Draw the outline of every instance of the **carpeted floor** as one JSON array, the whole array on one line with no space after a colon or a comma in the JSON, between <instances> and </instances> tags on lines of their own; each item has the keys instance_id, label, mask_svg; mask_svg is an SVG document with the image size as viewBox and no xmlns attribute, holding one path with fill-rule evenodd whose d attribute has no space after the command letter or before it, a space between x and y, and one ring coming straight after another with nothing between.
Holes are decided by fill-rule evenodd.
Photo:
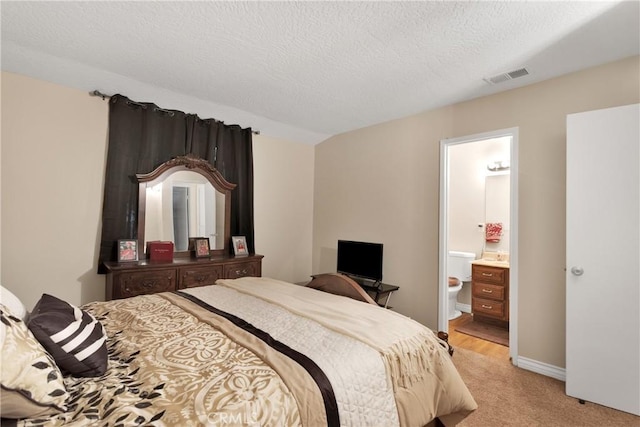
<instances>
[{"instance_id":1,"label":"carpeted floor","mask_svg":"<svg viewBox=\"0 0 640 427\"><path fill-rule=\"evenodd\" d=\"M479 406L477 410L459 424L460 427L536 426L581 427L616 427L621 426L640 427L640 417L588 402L583 404L565 394L564 382L515 367L509 362L489 357L456 347L453 357L453 361Z\"/></svg>"},{"instance_id":2,"label":"carpeted floor","mask_svg":"<svg viewBox=\"0 0 640 427\"><path fill-rule=\"evenodd\" d=\"M509 347L509 333L508 329L501 328L490 324L478 321L470 321L456 327L456 331L492 342Z\"/></svg>"}]
</instances>

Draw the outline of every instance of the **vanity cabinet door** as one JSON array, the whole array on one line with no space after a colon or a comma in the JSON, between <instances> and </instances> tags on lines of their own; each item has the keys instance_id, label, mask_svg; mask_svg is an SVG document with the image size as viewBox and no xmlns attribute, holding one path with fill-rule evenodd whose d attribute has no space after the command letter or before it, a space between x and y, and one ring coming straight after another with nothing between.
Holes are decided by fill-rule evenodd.
<instances>
[{"instance_id":1,"label":"vanity cabinet door","mask_svg":"<svg viewBox=\"0 0 640 427\"><path fill-rule=\"evenodd\" d=\"M505 294L504 296L505 287L499 285L484 283L475 283L472 287L472 293L473 297L483 299L487 298L496 300L500 301L504 301Z\"/></svg>"},{"instance_id":2,"label":"vanity cabinet door","mask_svg":"<svg viewBox=\"0 0 640 427\"><path fill-rule=\"evenodd\" d=\"M493 267L487 266L482 266L474 265L472 269L472 279L473 281L489 283L498 284L502 285L506 283L506 279L508 276L508 270L504 268Z\"/></svg>"},{"instance_id":3,"label":"vanity cabinet door","mask_svg":"<svg viewBox=\"0 0 640 427\"><path fill-rule=\"evenodd\" d=\"M473 298L472 303L472 310L475 315L481 314L501 319L505 318L505 304L501 301L492 300L477 298Z\"/></svg>"},{"instance_id":4,"label":"vanity cabinet door","mask_svg":"<svg viewBox=\"0 0 640 427\"><path fill-rule=\"evenodd\" d=\"M201 286L214 285L217 280L223 277L223 265L209 265L211 266L199 267L187 267L179 269L179 284L178 288L182 289Z\"/></svg>"}]
</instances>

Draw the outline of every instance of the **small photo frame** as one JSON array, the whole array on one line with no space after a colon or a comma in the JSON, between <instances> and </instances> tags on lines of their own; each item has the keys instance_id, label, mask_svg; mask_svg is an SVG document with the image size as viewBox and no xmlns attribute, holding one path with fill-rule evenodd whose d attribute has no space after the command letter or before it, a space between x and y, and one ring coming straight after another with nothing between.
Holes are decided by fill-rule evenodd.
<instances>
[{"instance_id":1,"label":"small photo frame","mask_svg":"<svg viewBox=\"0 0 640 427\"><path fill-rule=\"evenodd\" d=\"M248 255L248 250L245 236L232 236L232 240L234 252L235 255Z\"/></svg>"},{"instance_id":2,"label":"small photo frame","mask_svg":"<svg viewBox=\"0 0 640 427\"><path fill-rule=\"evenodd\" d=\"M205 237L189 237L188 242L188 251L192 251L192 252L196 250L196 240L201 239L208 239Z\"/></svg>"},{"instance_id":3,"label":"small photo frame","mask_svg":"<svg viewBox=\"0 0 640 427\"><path fill-rule=\"evenodd\" d=\"M209 239L207 238L194 238L194 253L196 258L205 257L210 257L210 252Z\"/></svg>"},{"instance_id":4,"label":"small photo frame","mask_svg":"<svg viewBox=\"0 0 640 427\"><path fill-rule=\"evenodd\" d=\"M134 239L118 239L118 254L117 258L118 262L130 262L139 260L138 241Z\"/></svg>"}]
</instances>

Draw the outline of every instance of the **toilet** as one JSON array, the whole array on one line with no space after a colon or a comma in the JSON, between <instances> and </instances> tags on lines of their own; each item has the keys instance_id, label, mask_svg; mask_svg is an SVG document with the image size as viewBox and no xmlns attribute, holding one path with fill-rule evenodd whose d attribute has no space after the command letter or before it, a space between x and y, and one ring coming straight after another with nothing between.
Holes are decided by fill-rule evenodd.
<instances>
[{"instance_id":1,"label":"toilet","mask_svg":"<svg viewBox=\"0 0 640 427\"><path fill-rule=\"evenodd\" d=\"M448 295L449 299L448 308L448 319L452 320L462 315L461 311L456 309L457 297L459 292L462 288L464 283L471 281L472 276L471 262L476 259L475 254L476 253L455 251L449 251L447 262L447 275L449 280Z\"/></svg>"}]
</instances>

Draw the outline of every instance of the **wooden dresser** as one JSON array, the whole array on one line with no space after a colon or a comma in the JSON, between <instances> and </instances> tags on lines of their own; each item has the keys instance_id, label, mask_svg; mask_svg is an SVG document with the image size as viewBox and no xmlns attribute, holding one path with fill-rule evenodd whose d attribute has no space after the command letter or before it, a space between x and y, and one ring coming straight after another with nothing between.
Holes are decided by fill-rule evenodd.
<instances>
[{"instance_id":1,"label":"wooden dresser","mask_svg":"<svg viewBox=\"0 0 640 427\"><path fill-rule=\"evenodd\" d=\"M508 327L509 317L509 268L490 266L472 264L472 312L474 317L474 321L484 321L498 325Z\"/></svg>"},{"instance_id":2,"label":"wooden dresser","mask_svg":"<svg viewBox=\"0 0 640 427\"><path fill-rule=\"evenodd\" d=\"M151 262L147 260L127 263L120 263L110 262L104 264L107 270L106 285L106 299L110 300L130 297L138 295L178 290L192 287L213 285L217 279L226 278L230 279L248 276L261 277L261 266L263 255L248 255L246 256L233 256L202 258L176 258L171 262Z\"/></svg>"}]
</instances>

